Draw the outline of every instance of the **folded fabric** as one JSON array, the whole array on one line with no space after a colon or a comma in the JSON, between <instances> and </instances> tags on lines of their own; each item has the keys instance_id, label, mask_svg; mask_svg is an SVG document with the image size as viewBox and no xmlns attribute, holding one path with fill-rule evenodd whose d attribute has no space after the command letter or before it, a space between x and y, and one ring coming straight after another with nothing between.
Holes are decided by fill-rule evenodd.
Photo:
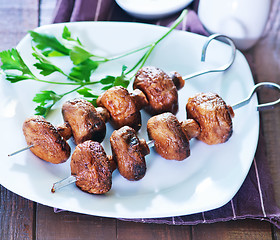
<instances>
[{"instance_id":1,"label":"folded fabric","mask_svg":"<svg viewBox=\"0 0 280 240\"><path fill-rule=\"evenodd\" d=\"M177 216L165 218L133 219L121 219L127 221L131 221L147 223L163 223L177 225L194 225L200 223L210 223L249 218L269 221L280 229L280 210L275 203L272 182L266 160L264 145L262 136L260 136L257 151L248 175L240 189L233 199L223 206L217 209L205 212L183 216ZM118 7L114 0L58 0L55 12L54 23L73 21L125 21L142 22L165 26L169 26L173 23L180 13L171 16L163 19L146 21L134 18L129 15ZM184 31L188 31L204 35L209 35L199 20L196 11L199 1L194 1L189 7L189 11L187 16L177 28ZM56 213L60 210L55 209Z\"/></svg>"}]
</instances>

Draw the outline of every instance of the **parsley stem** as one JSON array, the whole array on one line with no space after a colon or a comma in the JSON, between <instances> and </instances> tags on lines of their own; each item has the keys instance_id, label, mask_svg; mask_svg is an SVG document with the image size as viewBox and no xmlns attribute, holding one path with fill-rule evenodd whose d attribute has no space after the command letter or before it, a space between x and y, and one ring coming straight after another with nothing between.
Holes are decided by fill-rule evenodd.
<instances>
[{"instance_id":1,"label":"parsley stem","mask_svg":"<svg viewBox=\"0 0 280 240\"><path fill-rule=\"evenodd\" d=\"M100 60L96 60L99 62L106 62L112 60L106 57L96 55L92 54L91 55L90 57L102 59Z\"/></svg>"},{"instance_id":2,"label":"parsley stem","mask_svg":"<svg viewBox=\"0 0 280 240\"><path fill-rule=\"evenodd\" d=\"M64 97L64 96L69 94L78 90L82 87L84 87L82 85L69 91L65 93L59 95L62 97L60 98Z\"/></svg>"},{"instance_id":3,"label":"parsley stem","mask_svg":"<svg viewBox=\"0 0 280 240\"><path fill-rule=\"evenodd\" d=\"M100 81L90 82L82 82L82 81L78 79L80 81L78 82L59 82L44 80L38 78L32 74L32 77L30 77L30 80L34 80L40 82L51 84L64 85L80 85L78 86L82 87L86 85L91 85L95 84L100 83ZM63 72L59 72L62 73L64 76L69 77L71 76L69 76Z\"/></svg>"},{"instance_id":4,"label":"parsley stem","mask_svg":"<svg viewBox=\"0 0 280 240\"><path fill-rule=\"evenodd\" d=\"M62 71L58 71L63 75L67 77L67 78L72 80L76 82L75 84L69 84L72 85L81 85L83 83L81 79L77 78L67 74L61 70Z\"/></svg>"},{"instance_id":5,"label":"parsley stem","mask_svg":"<svg viewBox=\"0 0 280 240\"><path fill-rule=\"evenodd\" d=\"M35 78L31 78L29 79L34 80L40 82L52 84L65 85L81 85L85 83L76 83L72 82L74 83L69 82L71 83L67 82L57 82L45 80L39 79L37 77Z\"/></svg>"},{"instance_id":6,"label":"parsley stem","mask_svg":"<svg viewBox=\"0 0 280 240\"><path fill-rule=\"evenodd\" d=\"M148 51L138 60L138 61L130 70L126 72L126 75L130 73L135 69L136 69L138 65L142 62Z\"/></svg>"},{"instance_id":7,"label":"parsley stem","mask_svg":"<svg viewBox=\"0 0 280 240\"><path fill-rule=\"evenodd\" d=\"M135 53L145 49L151 47L152 44L149 44L145 46L137 49L135 49L131 51L127 52L123 54L118 55L113 57L107 58L107 61L110 61L119 59Z\"/></svg>"},{"instance_id":8,"label":"parsley stem","mask_svg":"<svg viewBox=\"0 0 280 240\"><path fill-rule=\"evenodd\" d=\"M150 48L142 57L126 74L128 74L131 72L142 62L140 68L143 67L143 66L151 53L157 44L161 41L168 35L170 34L170 32L174 30L182 21L186 15L188 11L187 9L183 10L181 14L176 20L167 32L156 41L155 42L131 51L113 57L105 58L104 56L104 62L115 60L122 58L140 51L146 49L146 48Z\"/></svg>"},{"instance_id":9,"label":"parsley stem","mask_svg":"<svg viewBox=\"0 0 280 240\"><path fill-rule=\"evenodd\" d=\"M139 68L140 69L142 68L150 55L159 42L160 42L174 30L182 21L185 17L187 15L188 11L186 8L185 10L183 10L179 17L176 20L172 25L168 31L165 34L152 44L150 49L144 54L142 63L141 64Z\"/></svg>"},{"instance_id":10,"label":"parsley stem","mask_svg":"<svg viewBox=\"0 0 280 240\"><path fill-rule=\"evenodd\" d=\"M159 42L161 41L167 36L180 24L187 14L188 10L184 9L186 10L183 10L179 17L176 20L167 32L157 40L153 43L141 48L140 50L142 50L149 47L149 48L137 63L128 71L127 70L126 74L132 73L131 72L136 69L139 64L141 64L138 70L142 68L150 55ZM137 52L138 49L134 51L135 52ZM132 76L130 79L131 79L134 77Z\"/></svg>"}]
</instances>

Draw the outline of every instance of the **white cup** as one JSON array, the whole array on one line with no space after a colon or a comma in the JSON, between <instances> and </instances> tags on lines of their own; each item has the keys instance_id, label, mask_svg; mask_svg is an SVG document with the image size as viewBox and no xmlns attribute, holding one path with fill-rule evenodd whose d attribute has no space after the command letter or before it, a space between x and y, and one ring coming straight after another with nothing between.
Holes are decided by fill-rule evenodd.
<instances>
[{"instance_id":1,"label":"white cup","mask_svg":"<svg viewBox=\"0 0 280 240\"><path fill-rule=\"evenodd\" d=\"M198 10L198 15L202 23L207 30L211 33L217 33L226 35L231 38L232 38L238 49L242 50L246 50L252 47L258 40L262 36L269 14L270 10L271 0L200 0Z\"/></svg>"}]
</instances>

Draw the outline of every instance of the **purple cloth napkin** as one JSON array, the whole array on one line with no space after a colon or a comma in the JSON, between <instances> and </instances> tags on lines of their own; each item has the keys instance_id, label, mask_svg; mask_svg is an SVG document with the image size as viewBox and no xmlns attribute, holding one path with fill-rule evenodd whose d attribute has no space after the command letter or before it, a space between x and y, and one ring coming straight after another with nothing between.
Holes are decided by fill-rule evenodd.
<instances>
[{"instance_id":1,"label":"purple cloth napkin","mask_svg":"<svg viewBox=\"0 0 280 240\"><path fill-rule=\"evenodd\" d=\"M131 221L147 223L161 223L177 225L193 225L201 223L210 223L249 218L254 219L265 220L280 228L280 210L275 203L272 182L266 160L264 145L262 136L260 136L257 151L248 175L238 193L225 205L217 209L190 215L164 218L140 219L121 219L127 221ZM163 19L146 21L133 18L117 6L114 0L58 0L55 12L54 23L73 21L125 21L142 22L165 26L170 26L181 13L178 13ZM189 31L204 35L209 35L202 25L196 13L197 8L199 1L194 1L189 7L189 11L187 16L177 28L185 31ZM56 213L60 210L55 209Z\"/></svg>"}]
</instances>

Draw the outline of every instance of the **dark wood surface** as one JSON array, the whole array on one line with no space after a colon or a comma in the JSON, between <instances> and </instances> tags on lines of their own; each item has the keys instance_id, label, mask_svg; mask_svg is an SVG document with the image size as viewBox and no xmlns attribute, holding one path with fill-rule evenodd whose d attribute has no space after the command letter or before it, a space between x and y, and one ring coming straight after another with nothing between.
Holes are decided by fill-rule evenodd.
<instances>
[{"instance_id":1,"label":"dark wood surface","mask_svg":"<svg viewBox=\"0 0 280 240\"><path fill-rule=\"evenodd\" d=\"M270 224L264 221L251 220L233 221L223 223L207 224L202 224L195 226L175 226L126 222L114 219L91 216L66 212L54 213L52 208L41 205L25 199L0 186L0 240L19 239L88 239L120 239L125 240L132 239L136 240L189 239L255 239L280 239L280 231ZM41 25L51 22L53 7L56 0L0 0L0 50L9 49L17 44L27 31ZM256 82L269 81L280 83L280 20L280 0L274 0L269 22L265 35L255 47L243 53L249 60ZM274 183L276 200L280 203L280 176L279 172L280 166L280 145L279 141L280 131L280 107L274 110L261 113L262 129L265 139L268 159ZM260 95L260 100L265 101L277 96L269 92Z\"/></svg>"}]
</instances>

